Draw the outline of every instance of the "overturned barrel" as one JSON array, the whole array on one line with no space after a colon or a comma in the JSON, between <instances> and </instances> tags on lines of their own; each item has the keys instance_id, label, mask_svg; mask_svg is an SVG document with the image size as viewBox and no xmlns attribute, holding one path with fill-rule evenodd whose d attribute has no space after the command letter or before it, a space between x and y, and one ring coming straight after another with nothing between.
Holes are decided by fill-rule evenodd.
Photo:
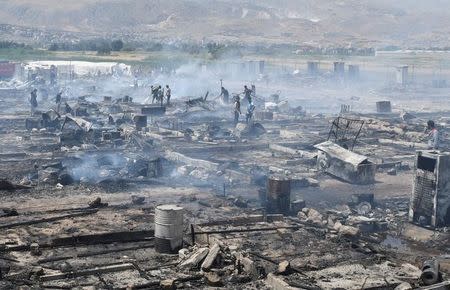
<instances>
[{"instance_id":1,"label":"overturned barrel","mask_svg":"<svg viewBox=\"0 0 450 290\"><path fill-rule=\"evenodd\" d=\"M269 213L289 214L290 208L291 180L283 176L270 176L267 181L267 199L266 208Z\"/></svg>"},{"instance_id":2,"label":"overturned barrel","mask_svg":"<svg viewBox=\"0 0 450 290\"><path fill-rule=\"evenodd\" d=\"M155 250L160 253L175 253L182 247L183 235L183 219L184 209L176 205L172 205L161 205L156 207L155 212Z\"/></svg>"},{"instance_id":3,"label":"overturned barrel","mask_svg":"<svg viewBox=\"0 0 450 290\"><path fill-rule=\"evenodd\" d=\"M423 263L422 269L422 273L420 277L422 281L425 285L432 285L437 283L440 282L440 266L439 261L435 260L428 260Z\"/></svg>"}]
</instances>

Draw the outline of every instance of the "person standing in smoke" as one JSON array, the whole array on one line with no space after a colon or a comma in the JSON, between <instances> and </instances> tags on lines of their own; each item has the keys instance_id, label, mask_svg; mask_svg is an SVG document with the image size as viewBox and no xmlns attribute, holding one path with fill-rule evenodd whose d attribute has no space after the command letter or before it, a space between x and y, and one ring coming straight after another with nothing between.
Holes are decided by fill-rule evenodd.
<instances>
[{"instance_id":1,"label":"person standing in smoke","mask_svg":"<svg viewBox=\"0 0 450 290\"><path fill-rule=\"evenodd\" d=\"M110 125L114 125L115 123L114 119L110 113L108 116L108 124Z\"/></svg>"},{"instance_id":2,"label":"person standing in smoke","mask_svg":"<svg viewBox=\"0 0 450 290\"><path fill-rule=\"evenodd\" d=\"M158 87L154 87L152 84L151 89L152 101L152 105L155 101L156 100L158 100Z\"/></svg>"},{"instance_id":3,"label":"person standing in smoke","mask_svg":"<svg viewBox=\"0 0 450 290\"><path fill-rule=\"evenodd\" d=\"M220 98L221 97L222 97L223 103L228 104L229 100L229 93L227 89L225 89L222 85L221 90Z\"/></svg>"},{"instance_id":4,"label":"person standing in smoke","mask_svg":"<svg viewBox=\"0 0 450 290\"><path fill-rule=\"evenodd\" d=\"M158 99L160 102L161 106L163 106L164 98L164 91L161 86L160 84L158 87Z\"/></svg>"},{"instance_id":5,"label":"person standing in smoke","mask_svg":"<svg viewBox=\"0 0 450 290\"><path fill-rule=\"evenodd\" d=\"M171 93L171 89L170 89L169 85L166 85L165 93L166 97L166 103L168 107L170 104Z\"/></svg>"},{"instance_id":6,"label":"person standing in smoke","mask_svg":"<svg viewBox=\"0 0 450 290\"><path fill-rule=\"evenodd\" d=\"M255 105L254 107L253 103L249 103L247 108L246 117L246 123L248 124L251 119L252 119L254 110L255 110Z\"/></svg>"},{"instance_id":7,"label":"person standing in smoke","mask_svg":"<svg viewBox=\"0 0 450 290\"><path fill-rule=\"evenodd\" d=\"M248 103L248 104L252 103L252 90L247 87L247 85L244 85L244 91L243 93Z\"/></svg>"},{"instance_id":8,"label":"person standing in smoke","mask_svg":"<svg viewBox=\"0 0 450 290\"><path fill-rule=\"evenodd\" d=\"M136 74L134 77L134 89L137 89L138 87L138 79Z\"/></svg>"},{"instance_id":9,"label":"person standing in smoke","mask_svg":"<svg viewBox=\"0 0 450 290\"><path fill-rule=\"evenodd\" d=\"M65 104L65 109L64 109L66 114L72 114L73 116L73 110L67 102Z\"/></svg>"},{"instance_id":10,"label":"person standing in smoke","mask_svg":"<svg viewBox=\"0 0 450 290\"><path fill-rule=\"evenodd\" d=\"M38 108L37 97L37 89L33 89L31 92L29 102L30 102L31 110L31 115L32 117L35 113L37 106Z\"/></svg>"},{"instance_id":11,"label":"person standing in smoke","mask_svg":"<svg viewBox=\"0 0 450 290\"><path fill-rule=\"evenodd\" d=\"M435 150L439 149L439 133L438 129L437 129L434 121L430 120L427 123L426 133L428 134L428 149L430 150L434 149Z\"/></svg>"},{"instance_id":12,"label":"person standing in smoke","mask_svg":"<svg viewBox=\"0 0 450 290\"><path fill-rule=\"evenodd\" d=\"M56 96L55 100L56 106L56 110L59 115L60 109L62 98L62 91L59 91Z\"/></svg>"},{"instance_id":13,"label":"person standing in smoke","mask_svg":"<svg viewBox=\"0 0 450 290\"><path fill-rule=\"evenodd\" d=\"M234 101L234 126L236 126L237 125L239 121L239 117L241 113L240 106L240 98L239 96L235 96Z\"/></svg>"}]
</instances>

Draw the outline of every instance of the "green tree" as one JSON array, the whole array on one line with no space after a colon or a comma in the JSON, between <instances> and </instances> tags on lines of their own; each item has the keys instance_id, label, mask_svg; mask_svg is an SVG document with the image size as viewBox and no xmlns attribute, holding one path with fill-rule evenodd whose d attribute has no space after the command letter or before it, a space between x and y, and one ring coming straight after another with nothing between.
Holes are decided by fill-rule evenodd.
<instances>
[{"instance_id":1,"label":"green tree","mask_svg":"<svg viewBox=\"0 0 450 290\"><path fill-rule=\"evenodd\" d=\"M114 51L118 51L122 50L122 49L124 46L124 44L122 40L115 40L111 42L111 49Z\"/></svg>"},{"instance_id":2,"label":"green tree","mask_svg":"<svg viewBox=\"0 0 450 290\"><path fill-rule=\"evenodd\" d=\"M48 49L50 51L58 51L59 49L59 45L56 43L52 43Z\"/></svg>"}]
</instances>

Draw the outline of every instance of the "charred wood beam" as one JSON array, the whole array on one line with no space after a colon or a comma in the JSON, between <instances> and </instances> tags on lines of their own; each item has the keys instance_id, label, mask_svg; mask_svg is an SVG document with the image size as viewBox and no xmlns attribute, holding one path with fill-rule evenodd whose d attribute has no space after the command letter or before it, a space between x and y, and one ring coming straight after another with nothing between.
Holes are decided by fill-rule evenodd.
<instances>
[{"instance_id":1,"label":"charred wood beam","mask_svg":"<svg viewBox=\"0 0 450 290\"><path fill-rule=\"evenodd\" d=\"M99 210L95 209L90 209L85 211L62 215L46 218L37 219L26 221L17 222L13 223L5 224L0 225L0 229L10 229L15 227L31 225L48 222L51 222L59 220L71 218L84 216L96 213Z\"/></svg>"},{"instance_id":2,"label":"charred wood beam","mask_svg":"<svg viewBox=\"0 0 450 290\"><path fill-rule=\"evenodd\" d=\"M59 238L54 239L49 243L45 243L39 244L39 248L50 248L70 246L85 245L109 244L112 243L124 243L135 242L148 241L153 240L154 230L143 230L141 231L131 231L115 232L95 234L75 236ZM30 245L24 244L26 245L21 245L9 247L3 250L3 252L22 251L26 251L30 250Z\"/></svg>"},{"instance_id":3,"label":"charred wood beam","mask_svg":"<svg viewBox=\"0 0 450 290\"><path fill-rule=\"evenodd\" d=\"M96 275L106 273L117 272L136 269L132 263L124 263L126 264L114 265L110 265L101 267L97 267L92 269L88 269L57 274L45 275L40 277L40 281L51 281L65 279L71 279L76 277L80 277L92 275Z\"/></svg>"},{"instance_id":4,"label":"charred wood beam","mask_svg":"<svg viewBox=\"0 0 450 290\"><path fill-rule=\"evenodd\" d=\"M60 256L47 258L38 260L37 263L40 264L59 261L72 259L75 258L83 258L95 256L108 254L126 251L131 251L143 249L151 248L155 247L154 246L153 242L152 244L135 246L132 247L120 248L109 249L100 251L92 252L93 251L83 253L79 253L75 255L71 256Z\"/></svg>"},{"instance_id":5,"label":"charred wood beam","mask_svg":"<svg viewBox=\"0 0 450 290\"><path fill-rule=\"evenodd\" d=\"M114 232L95 234L74 236L70 237L58 238L52 240L51 245L54 246L67 246L84 245L105 244L117 242L132 242L145 241L153 238L154 234L154 230L143 230L141 231L132 231Z\"/></svg>"},{"instance_id":6,"label":"charred wood beam","mask_svg":"<svg viewBox=\"0 0 450 290\"><path fill-rule=\"evenodd\" d=\"M221 234L234 233L253 232L274 231L275 231L279 229L290 229L297 230L301 228L303 228L304 227L299 225L293 226L287 226L271 227L251 228L241 229L243 228L235 229L218 230L200 231L195 232L194 226L195 225L191 224L191 237L194 244L195 242L195 237L196 235L207 234Z\"/></svg>"}]
</instances>

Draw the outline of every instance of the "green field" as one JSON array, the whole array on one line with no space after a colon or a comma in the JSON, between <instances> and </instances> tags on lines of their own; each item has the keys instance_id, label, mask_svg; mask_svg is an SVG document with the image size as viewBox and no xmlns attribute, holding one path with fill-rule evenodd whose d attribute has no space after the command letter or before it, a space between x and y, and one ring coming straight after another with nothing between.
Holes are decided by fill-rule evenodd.
<instances>
[{"instance_id":1,"label":"green field","mask_svg":"<svg viewBox=\"0 0 450 290\"><path fill-rule=\"evenodd\" d=\"M19 48L20 49L0 49L0 60L7 61L14 61L21 62L47 60L64 60L81 61L104 62L122 62L132 65L155 66L172 64L177 65L188 62L189 60L198 61L208 61L208 56L204 54L195 55L191 55L187 53L173 51L147 52L142 51L128 52L114 52L109 55L99 55L95 52L90 51L86 52L82 51L56 51L56 52L44 50Z\"/></svg>"},{"instance_id":2,"label":"green field","mask_svg":"<svg viewBox=\"0 0 450 290\"><path fill-rule=\"evenodd\" d=\"M242 60L266 60L267 65L283 66L292 69L301 69L306 67L306 62L312 60L320 62L320 67L324 69L331 68L334 61L343 61L347 64L358 64L363 69L382 72L400 65L408 65L415 70L430 73L438 72L444 74L450 74L450 52L401 52L379 53L375 56L342 56L312 55L298 55L284 51L279 53L267 54L262 55L253 53L244 55ZM140 65L146 67L170 66L175 67L188 62L211 62L211 57L206 53L194 54L178 51L164 51L148 52L144 51L122 52L113 52L109 55L102 56L92 51L58 51L54 52L41 49L37 49L17 48L18 49L0 49L0 60L24 62L28 61L51 60L64 60L81 61L104 62L121 62L132 65ZM235 59L227 61L237 61Z\"/></svg>"}]
</instances>

